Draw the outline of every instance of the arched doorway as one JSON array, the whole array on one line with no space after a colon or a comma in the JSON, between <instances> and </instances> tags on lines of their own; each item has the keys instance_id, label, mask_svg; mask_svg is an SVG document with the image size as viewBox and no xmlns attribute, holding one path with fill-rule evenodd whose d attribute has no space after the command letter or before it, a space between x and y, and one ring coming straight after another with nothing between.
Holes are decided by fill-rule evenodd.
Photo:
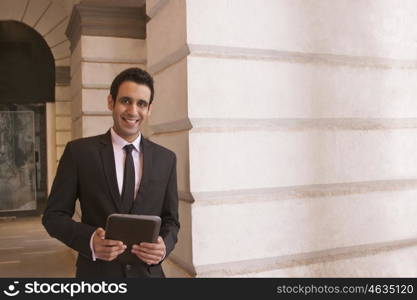
<instances>
[{"instance_id":1,"label":"arched doorway","mask_svg":"<svg viewBox=\"0 0 417 300\"><path fill-rule=\"evenodd\" d=\"M0 21L0 28L0 216L12 215L17 216L40 214L46 202L47 192L46 122L46 102L54 102L55 74L55 65L53 56L49 47L40 34L30 27L21 22L13 21Z\"/></svg>"}]
</instances>

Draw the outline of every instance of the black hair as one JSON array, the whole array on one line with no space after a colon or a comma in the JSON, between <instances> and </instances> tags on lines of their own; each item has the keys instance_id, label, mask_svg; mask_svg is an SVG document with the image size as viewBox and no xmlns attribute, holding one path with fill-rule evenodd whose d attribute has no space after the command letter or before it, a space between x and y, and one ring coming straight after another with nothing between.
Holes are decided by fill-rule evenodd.
<instances>
[{"instance_id":1,"label":"black hair","mask_svg":"<svg viewBox=\"0 0 417 300\"><path fill-rule=\"evenodd\" d=\"M150 89L151 93L150 100L150 105L152 103L154 95L154 82L152 76L147 72L139 68L133 67L134 68L129 68L123 71L116 76L113 81L110 88L110 93L114 102L116 99L120 85L126 81L131 81L140 84L146 85Z\"/></svg>"}]
</instances>

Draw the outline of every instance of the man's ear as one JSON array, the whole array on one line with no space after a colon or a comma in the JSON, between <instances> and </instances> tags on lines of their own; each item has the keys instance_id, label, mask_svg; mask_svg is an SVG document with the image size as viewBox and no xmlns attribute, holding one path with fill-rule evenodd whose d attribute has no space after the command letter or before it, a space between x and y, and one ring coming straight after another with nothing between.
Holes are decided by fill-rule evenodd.
<instances>
[{"instance_id":1,"label":"man's ear","mask_svg":"<svg viewBox=\"0 0 417 300\"><path fill-rule=\"evenodd\" d=\"M109 94L107 99L108 101L108 109L112 111L114 106L114 102L111 94Z\"/></svg>"}]
</instances>

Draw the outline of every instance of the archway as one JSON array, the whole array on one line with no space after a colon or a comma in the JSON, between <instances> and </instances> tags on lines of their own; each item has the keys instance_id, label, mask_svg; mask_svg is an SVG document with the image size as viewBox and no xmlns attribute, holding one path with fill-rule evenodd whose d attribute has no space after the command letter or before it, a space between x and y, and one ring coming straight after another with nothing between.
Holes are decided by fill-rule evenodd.
<instances>
[{"instance_id":1,"label":"archway","mask_svg":"<svg viewBox=\"0 0 417 300\"><path fill-rule=\"evenodd\" d=\"M0 151L0 215L26 215L39 214L43 209L47 195L46 125L45 114L45 103L54 101L55 75L55 62L49 46L38 32L23 23L15 21L0 21Z\"/></svg>"}]
</instances>

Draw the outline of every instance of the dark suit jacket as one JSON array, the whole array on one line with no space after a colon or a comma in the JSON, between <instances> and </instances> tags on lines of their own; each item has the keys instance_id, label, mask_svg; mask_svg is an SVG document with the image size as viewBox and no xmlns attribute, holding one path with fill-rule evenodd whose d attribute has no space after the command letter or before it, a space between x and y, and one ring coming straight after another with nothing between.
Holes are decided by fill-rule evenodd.
<instances>
[{"instance_id":1,"label":"dark suit jacket","mask_svg":"<svg viewBox=\"0 0 417 300\"><path fill-rule=\"evenodd\" d=\"M75 140L68 143L61 158L43 217L42 222L49 234L79 252L77 263L77 277L165 277L160 264L148 266L140 260L135 265L124 265L115 260L110 262L99 260L93 261L90 246L90 239L94 231L99 227L105 228L107 216L113 213L127 213L160 216L162 220L160 233L166 245L166 257L172 251L177 241L177 234L179 230L177 182L176 177L176 157L173 152L146 139L142 135L141 142L141 150L143 154L143 171L139 189L132 208L121 207L121 199L117 184L114 156L110 130L106 134ZM80 222L75 222L72 218L78 197L82 214Z\"/></svg>"}]
</instances>

